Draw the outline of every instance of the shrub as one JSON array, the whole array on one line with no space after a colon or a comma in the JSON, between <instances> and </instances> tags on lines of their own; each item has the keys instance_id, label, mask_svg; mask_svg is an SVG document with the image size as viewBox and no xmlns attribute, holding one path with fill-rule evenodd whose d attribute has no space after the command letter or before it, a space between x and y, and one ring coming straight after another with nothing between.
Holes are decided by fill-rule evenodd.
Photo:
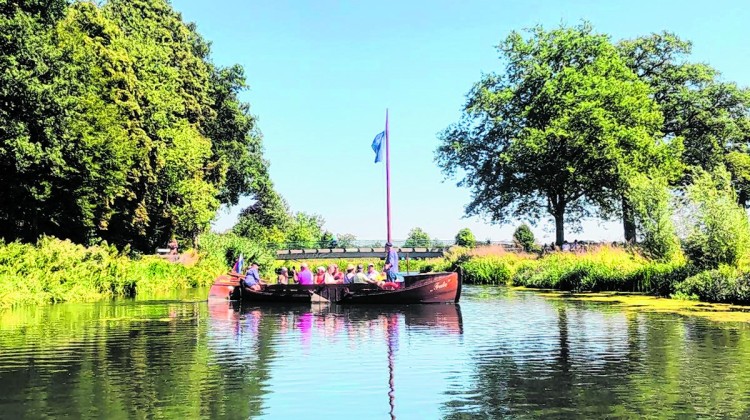
<instances>
[{"instance_id":1,"label":"shrub","mask_svg":"<svg viewBox=\"0 0 750 420\"><path fill-rule=\"evenodd\" d=\"M689 231L685 244L685 249L688 256L695 265L701 268L716 268L723 264L736 267L742 257L746 255L750 249L750 224L745 210L737 204L735 194L730 183L730 176L725 169L719 168L713 176L705 171L699 170L695 174L693 184L687 188L688 208L693 210L692 220L687 220Z\"/></svg>"},{"instance_id":2,"label":"shrub","mask_svg":"<svg viewBox=\"0 0 750 420\"><path fill-rule=\"evenodd\" d=\"M467 228L462 228L457 234L455 238L455 245L468 248L474 248L476 245L476 239L474 235L471 230Z\"/></svg>"},{"instance_id":3,"label":"shrub","mask_svg":"<svg viewBox=\"0 0 750 420\"><path fill-rule=\"evenodd\" d=\"M622 291L645 292L663 295L667 295L672 292L675 282L685 278L687 268L684 262L661 263L650 261L636 254L629 253L624 250L602 247L595 251L583 254L559 253L550 254L540 259L520 265L512 283L529 287L546 288L574 291Z\"/></svg>"},{"instance_id":4,"label":"shrub","mask_svg":"<svg viewBox=\"0 0 750 420\"><path fill-rule=\"evenodd\" d=\"M630 179L627 196L634 210L637 226L642 237L640 245L645 254L654 259L665 261L675 258L679 258L680 245L672 218L672 210L670 206L670 197L666 178L660 177L650 178L642 174L637 174Z\"/></svg>"},{"instance_id":5,"label":"shrub","mask_svg":"<svg viewBox=\"0 0 750 420\"><path fill-rule=\"evenodd\" d=\"M727 265L720 265L717 269L703 271L689 277L684 281L676 286L675 294L679 296L696 296L701 300L713 302L718 302L744 304L750 304L750 273L744 273L734 267Z\"/></svg>"},{"instance_id":6,"label":"shrub","mask_svg":"<svg viewBox=\"0 0 750 420\"><path fill-rule=\"evenodd\" d=\"M425 231L418 227L415 227L410 231L406 240L403 247L430 247L431 243L431 240L429 236Z\"/></svg>"},{"instance_id":7,"label":"shrub","mask_svg":"<svg viewBox=\"0 0 750 420\"><path fill-rule=\"evenodd\" d=\"M146 256L133 259L120 252L116 248L105 243L90 247L86 247L49 237L42 237L36 245L18 243L0 244L0 308L18 304L72 301L91 301L114 296L131 296L137 293L152 293L197 286L207 286L222 271L226 270L226 266L210 258L202 259L192 266L176 264L154 256Z\"/></svg>"},{"instance_id":8,"label":"shrub","mask_svg":"<svg viewBox=\"0 0 750 420\"><path fill-rule=\"evenodd\" d=\"M513 235L515 241L523 248L525 252L530 252L536 249L535 239L534 235L529 226L524 223L518 227L515 231Z\"/></svg>"}]
</instances>

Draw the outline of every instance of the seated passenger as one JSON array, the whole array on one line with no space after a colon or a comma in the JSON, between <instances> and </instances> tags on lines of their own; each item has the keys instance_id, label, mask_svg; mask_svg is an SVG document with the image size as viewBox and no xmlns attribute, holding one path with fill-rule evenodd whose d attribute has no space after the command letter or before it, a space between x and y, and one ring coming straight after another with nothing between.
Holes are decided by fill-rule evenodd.
<instances>
[{"instance_id":1,"label":"seated passenger","mask_svg":"<svg viewBox=\"0 0 750 420\"><path fill-rule=\"evenodd\" d=\"M331 274L330 270L329 272L333 277L336 282L336 283L340 284L344 283L344 279L345 275L339 268L338 265L332 264L333 265L329 266L329 270L332 269L333 271Z\"/></svg>"},{"instance_id":2,"label":"seated passenger","mask_svg":"<svg viewBox=\"0 0 750 420\"><path fill-rule=\"evenodd\" d=\"M246 272L245 278L240 281L241 286L248 288L254 291L260 291L262 287L257 263L253 262Z\"/></svg>"},{"instance_id":3,"label":"seated passenger","mask_svg":"<svg viewBox=\"0 0 750 420\"><path fill-rule=\"evenodd\" d=\"M326 269L322 266L319 266L316 270L316 274L314 279L314 283L317 284L324 284L325 282Z\"/></svg>"},{"instance_id":4,"label":"seated passenger","mask_svg":"<svg viewBox=\"0 0 750 420\"><path fill-rule=\"evenodd\" d=\"M370 263L368 266L367 278L367 282L372 284L376 284L378 285L382 284L382 273L379 272L375 269L374 264Z\"/></svg>"},{"instance_id":5,"label":"seated passenger","mask_svg":"<svg viewBox=\"0 0 750 420\"><path fill-rule=\"evenodd\" d=\"M289 283L289 279L288 270L285 266L280 269L280 273L278 276L277 280L278 284L283 284L285 285Z\"/></svg>"},{"instance_id":6,"label":"seated passenger","mask_svg":"<svg viewBox=\"0 0 750 420\"><path fill-rule=\"evenodd\" d=\"M355 272L355 268L353 264L348 264L346 271L346 273L344 276L344 284L349 284L354 283Z\"/></svg>"},{"instance_id":7,"label":"seated passenger","mask_svg":"<svg viewBox=\"0 0 750 420\"><path fill-rule=\"evenodd\" d=\"M354 283L361 284L368 283L368 278L366 274L364 272L363 266L362 264L358 264L356 270L353 280Z\"/></svg>"},{"instance_id":8,"label":"seated passenger","mask_svg":"<svg viewBox=\"0 0 750 420\"><path fill-rule=\"evenodd\" d=\"M296 274L297 280L300 285L313 285L313 276L312 272L308 268L307 263L302 263L300 267L300 271Z\"/></svg>"},{"instance_id":9,"label":"seated passenger","mask_svg":"<svg viewBox=\"0 0 750 420\"><path fill-rule=\"evenodd\" d=\"M341 280L336 278L337 274L341 274L340 273L336 264L330 264L327 271L325 274L324 281L325 284L338 284L343 283L343 276L340 276Z\"/></svg>"}]
</instances>

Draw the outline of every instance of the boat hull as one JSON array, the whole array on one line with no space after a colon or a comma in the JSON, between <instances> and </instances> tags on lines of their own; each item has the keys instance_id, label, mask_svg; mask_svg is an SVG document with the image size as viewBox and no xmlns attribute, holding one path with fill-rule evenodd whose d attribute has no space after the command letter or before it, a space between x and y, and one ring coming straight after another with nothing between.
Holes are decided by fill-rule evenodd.
<instances>
[{"instance_id":1,"label":"boat hull","mask_svg":"<svg viewBox=\"0 0 750 420\"><path fill-rule=\"evenodd\" d=\"M216 279L209 292L209 299L239 300L245 302L309 303L318 302L328 302L342 304L411 304L434 303L458 303L461 289L461 276L455 272L444 272L440 273L427 273L404 276L404 287L393 290L384 290L368 284L330 285L268 285L258 292L238 286L241 276L237 274L229 274L220 276Z\"/></svg>"}]
</instances>

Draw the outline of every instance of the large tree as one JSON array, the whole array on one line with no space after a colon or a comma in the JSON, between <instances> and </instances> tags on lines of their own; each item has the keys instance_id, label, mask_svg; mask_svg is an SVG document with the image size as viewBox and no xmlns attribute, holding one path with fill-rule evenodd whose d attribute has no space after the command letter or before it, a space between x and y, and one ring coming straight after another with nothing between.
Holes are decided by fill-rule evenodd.
<instances>
[{"instance_id":1,"label":"large tree","mask_svg":"<svg viewBox=\"0 0 750 420\"><path fill-rule=\"evenodd\" d=\"M100 6L90 2L22 0L0 2L0 68L0 239L32 241L44 233L85 243L98 238L148 251L174 234L187 239L208 228L220 204L236 205L240 196L249 195L260 201L274 194L262 153L261 138L247 104L238 100L238 92L246 86L241 66L218 68L209 59L209 44L164 0L111 0Z\"/></svg>"},{"instance_id":2,"label":"large tree","mask_svg":"<svg viewBox=\"0 0 750 420\"><path fill-rule=\"evenodd\" d=\"M590 25L584 24L573 28L563 27L549 31L538 26L530 31L527 39L513 31L498 48L504 67L502 73L485 75L470 91L462 119L442 133L435 159L446 175L455 177L461 170L459 185L470 187L473 197L466 209L467 215L485 215L493 222L506 223L517 217L536 219L545 211L555 219L557 244L563 244L565 223L576 223L597 208L609 211L620 196L629 172L653 165L665 155L659 142L662 117L656 104L649 96L649 87L628 68L607 36L594 33Z\"/></svg>"},{"instance_id":3,"label":"large tree","mask_svg":"<svg viewBox=\"0 0 750 420\"><path fill-rule=\"evenodd\" d=\"M681 137L684 143L683 161L686 167L697 166L710 171L725 165L730 171L739 203L746 206L750 203L750 93L747 88L740 88L734 83L721 81L719 72L707 64L688 61L693 45L669 31L620 42L618 48L626 63L640 78L651 86L653 99L657 101L664 115L662 132L666 139ZM670 177L672 181L689 182L689 175L681 178Z\"/></svg>"}]
</instances>

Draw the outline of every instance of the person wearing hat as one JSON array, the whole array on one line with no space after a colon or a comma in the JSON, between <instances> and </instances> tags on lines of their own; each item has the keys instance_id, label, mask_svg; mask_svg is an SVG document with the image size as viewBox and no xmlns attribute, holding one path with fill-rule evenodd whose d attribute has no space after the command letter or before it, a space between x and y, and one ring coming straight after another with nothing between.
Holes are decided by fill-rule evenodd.
<instances>
[{"instance_id":1,"label":"person wearing hat","mask_svg":"<svg viewBox=\"0 0 750 420\"><path fill-rule=\"evenodd\" d=\"M385 244L386 254L384 269L388 282L398 282L397 274L399 269L398 264L398 255L391 242L388 242Z\"/></svg>"},{"instance_id":2,"label":"person wearing hat","mask_svg":"<svg viewBox=\"0 0 750 420\"><path fill-rule=\"evenodd\" d=\"M363 266L362 264L358 264L356 268L356 272L354 276L353 281L355 283L361 284L368 283L367 279L368 279L366 274L364 272Z\"/></svg>"},{"instance_id":3,"label":"person wearing hat","mask_svg":"<svg viewBox=\"0 0 750 420\"><path fill-rule=\"evenodd\" d=\"M349 284L354 283L355 271L355 266L352 264L348 264L345 275L344 276L344 284Z\"/></svg>"},{"instance_id":4,"label":"person wearing hat","mask_svg":"<svg viewBox=\"0 0 750 420\"><path fill-rule=\"evenodd\" d=\"M368 284L369 283L378 283L380 280L380 274L375 268L373 263L369 263L371 264L368 264L368 269L366 275Z\"/></svg>"},{"instance_id":5,"label":"person wearing hat","mask_svg":"<svg viewBox=\"0 0 750 420\"><path fill-rule=\"evenodd\" d=\"M261 291L261 284L258 266L257 262L253 262L247 271L244 279L240 282L242 286L250 289L254 291Z\"/></svg>"}]
</instances>

